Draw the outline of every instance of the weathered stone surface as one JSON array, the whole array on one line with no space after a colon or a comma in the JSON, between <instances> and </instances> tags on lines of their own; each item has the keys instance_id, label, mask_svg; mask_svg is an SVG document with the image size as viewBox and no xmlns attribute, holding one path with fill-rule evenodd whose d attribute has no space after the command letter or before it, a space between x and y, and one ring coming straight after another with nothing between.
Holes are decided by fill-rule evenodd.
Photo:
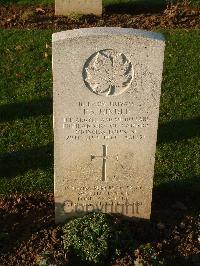
<instances>
[{"instance_id":1,"label":"weathered stone surface","mask_svg":"<svg viewBox=\"0 0 200 266\"><path fill-rule=\"evenodd\" d=\"M102 0L55 0L55 14L58 15L67 15L75 13L80 14L90 14L101 15L102 13Z\"/></svg>"},{"instance_id":2,"label":"weathered stone surface","mask_svg":"<svg viewBox=\"0 0 200 266\"><path fill-rule=\"evenodd\" d=\"M55 147L55 186L56 222L63 222L67 217L78 216L88 211L98 210L104 212L121 213L125 216L150 219L154 168L154 160L156 145L157 132L165 42L160 34L140 30L113 28L92 28L68 31L53 34L53 65L54 87L54 125Z\"/></svg>"}]
</instances>

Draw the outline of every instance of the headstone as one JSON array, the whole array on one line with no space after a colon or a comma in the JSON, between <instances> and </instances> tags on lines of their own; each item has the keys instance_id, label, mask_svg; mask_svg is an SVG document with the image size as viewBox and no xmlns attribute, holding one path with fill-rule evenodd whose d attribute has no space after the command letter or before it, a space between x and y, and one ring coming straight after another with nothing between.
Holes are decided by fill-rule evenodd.
<instances>
[{"instance_id":1,"label":"headstone","mask_svg":"<svg viewBox=\"0 0 200 266\"><path fill-rule=\"evenodd\" d=\"M76 14L90 14L101 15L102 13L102 0L55 0L55 14L58 15L67 15L75 13Z\"/></svg>"},{"instance_id":2,"label":"headstone","mask_svg":"<svg viewBox=\"0 0 200 266\"><path fill-rule=\"evenodd\" d=\"M54 89L55 182L56 222L61 222L70 217L78 216L91 211L99 211L109 213L120 213L126 217L131 217L149 219L151 212L152 193L157 132L165 42L161 34L133 29L111 28L91 28L66 31L53 34L53 67Z\"/></svg>"}]
</instances>

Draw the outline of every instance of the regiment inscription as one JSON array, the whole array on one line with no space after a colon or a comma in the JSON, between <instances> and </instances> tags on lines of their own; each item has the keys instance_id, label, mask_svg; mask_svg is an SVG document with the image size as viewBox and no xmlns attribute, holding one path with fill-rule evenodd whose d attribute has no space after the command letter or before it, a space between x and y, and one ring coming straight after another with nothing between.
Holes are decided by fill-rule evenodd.
<instances>
[{"instance_id":1,"label":"regiment inscription","mask_svg":"<svg viewBox=\"0 0 200 266\"><path fill-rule=\"evenodd\" d=\"M122 107L112 107L113 102L109 102L109 106L104 102L98 102L91 105L88 101L85 105L82 101L77 104L79 110L80 116L64 117L62 126L66 133L66 140L69 141L73 139L76 140L84 140L99 139L99 140L124 138L129 139L140 139L145 138L144 130L142 129L148 127L148 111L145 115L137 116L132 116L130 107L134 106L134 103L120 103Z\"/></svg>"}]
</instances>

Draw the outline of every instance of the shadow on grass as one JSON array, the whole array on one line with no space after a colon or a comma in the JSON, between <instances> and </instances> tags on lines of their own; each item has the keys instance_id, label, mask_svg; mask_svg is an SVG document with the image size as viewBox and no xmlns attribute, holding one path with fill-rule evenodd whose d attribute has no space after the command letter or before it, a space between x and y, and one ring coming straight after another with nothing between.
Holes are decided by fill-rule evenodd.
<instances>
[{"instance_id":1,"label":"shadow on grass","mask_svg":"<svg viewBox=\"0 0 200 266\"><path fill-rule=\"evenodd\" d=\"M0 4L8 5L9 4L17 4L21 1L17 0L0 0Z\"/></svg>"},{"instance_id":2,"label":"shadow on grass","mask_svg":"<svg viewBox=\"0 0 200 266\"><path fill-rule=\"evenodd\" d=\"M51 115L53 112L53 101L51 97L47 97L41 99L17 103L7 104L0 106L0 122L4 122L13 121L17 119L21 119L29 117L34 117L42 115ZM200 136L200 117L196 117L191 119L185 120L176 120L168 122L164 124L160 123L158 129L158 143L178 141L186 139L193 137L197 137Z\"/></svg>"},{"instance_id":3,"label":"shadow on grass","mask_svg":"<svg viewBox=\"0 0 200 266\"><path fill-rule=\"evenodd\" d=\"M194 118L186 120L179 120L171 121L165 124L160 124L158 128L158 144L160 143L164 143L178 141L185 140L194 137L199 137L200 135L200 117L195 117L197 118Z\"/></svg>"},{"instance_id":4,"label":"shadow on grass","mask_svg":"<svg viewBox=\"0 0 200 266\"><path fill-rule=\"evenodd\" d=\"M53 4L54 2L54 0L30 0L32 1L28 0L0 0L0 5L14 5L12 4L17 5L27 5L32 6L30 5L45 4Z\"/></svg>"},{"instance_id":5,"label":"shadow on grass","mask_svg":"<svg viewBox=\"0 0 200 266\"><path fill-rule=\"evenodd\" d=\"M152 1L148 0L144 1L145 0L136 0L130 1L132 0L124 2L122 1L120 1L117 3L106 5L105 8L106 13L111 13L128 14L132 14L151 13L156 13L160 12L166 8L166 1L164 0L156 0Z\"/></svg>"},{"instance_id":6,"label":"shadow on grass","mask_svg":"<svg viewBox=\"0 0 200 266\"><path fill-rule=\"evenodd\" d=\"M199 179L200 181L200 176L196 176L190 177L186 176L182 180L170 182L171 183L165 183L153 188L152 212L152 219L158 221L164 221L169 223L177 223L181 219L183 215L191 214L199 212L200 192L200 186ZM162 178L160 175L159 177L161 180Z\"/></svg>"},{"instance_id":7,"label":"shadow on grass","mask_svg":"<svg viewBox=\"0 0 200 266\"><path fill-rule=\"evenodd\" d=\"M1 153L0 156L0 172L2 177L5 178L9 178L22 174L31 169L47 169L52 167L53 163L53 145L51 142L50 144L43 146L25 150L15 152L7 153Z\"/></svg>"},{"instance_id":8,"label":"shadow on grass","mask_svg":"<svg viewBox=\"0 0 200 266\"><path fill-rule=\"evenodd\" d=\"M53 110L52 105L53 105L52 98L48 97L40 99L36 100L33 100L29 102L23 102L17 103L7 104L0 106L0 114L1 114L0 118L0 122L4 122L11 121L18 119L26 118L32 116L30 117L35 117L41 115L48 115L52 114Z\"/></svg>"},{"instance_id":9,"label":"shadow on grass","mask_svg":"<svg viewBox=\"0 0 200 266\"><path fill-rule=\"evenodd\" d=\"M31 169L47 169L53 166L53 145L52 143L45 146L14 152L8 153L4 153L0 154L0 172L2 177L13 177L23 173ZM34 117L42 115L48 115L52 114L52 98L49 97L38 100L34 100L29 102L24 102L13 104L9 104L1 106L0 109L1 116L0 117L0 122L12 121L16 119L21 119L29 117ZM200 118L198 117L188 120L178 120L169 122L165 124L160 124L158 132L158 143L164 143L176 141L180 141L200 136Z\"/></svg>"}]
</instances>

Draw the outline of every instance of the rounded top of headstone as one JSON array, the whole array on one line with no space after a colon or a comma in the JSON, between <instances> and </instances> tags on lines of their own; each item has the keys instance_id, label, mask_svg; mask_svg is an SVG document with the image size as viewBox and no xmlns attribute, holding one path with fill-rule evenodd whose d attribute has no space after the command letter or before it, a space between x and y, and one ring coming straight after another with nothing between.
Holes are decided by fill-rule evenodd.
<instances>
[{"instance_id":1,"label":"rounded top of headstone","mask_svg":"<svg viewBox=\"0 0 200 266\"><path fill-rule=\"evenodd\" d=\"M129 28L111 27L95 27L93 28L86 28L70 30L60 32L56 33L53 34L53 42L61 41L65 39L70 39L82 37L94 36L107 36L111 35L116 36L136 36L158 41L164 42L165 40L164 36L162 34L154 32L136 29Z\"/></svg>"}]
</instances>

